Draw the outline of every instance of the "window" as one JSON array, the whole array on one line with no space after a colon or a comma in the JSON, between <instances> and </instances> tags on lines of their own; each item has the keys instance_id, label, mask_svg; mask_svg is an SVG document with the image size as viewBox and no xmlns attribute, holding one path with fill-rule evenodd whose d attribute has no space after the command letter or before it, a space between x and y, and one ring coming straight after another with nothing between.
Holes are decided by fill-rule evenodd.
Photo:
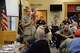
<instances>
[{"instance_id":1,"label":"window","mask_svg":"<svg viewBox=\"0 0 80 53\"><path fill-rule=\"evenodd\" d=\"M18 5L18 0L5 0L6 2L6 6L7 16L18 16L18 8L19 10Z\"/></svg>"},{"instance_id":2,"label":"window","mask_svg":"<svg viewBox=\"0 0 80 53\"><path fill-rule=\"evenodd\" d=\"M16 30L16 25L17 25L16 21L16 17L14 16L15 17L11 16L8 16L8 30Z\"/></svg>"}]
</instances>

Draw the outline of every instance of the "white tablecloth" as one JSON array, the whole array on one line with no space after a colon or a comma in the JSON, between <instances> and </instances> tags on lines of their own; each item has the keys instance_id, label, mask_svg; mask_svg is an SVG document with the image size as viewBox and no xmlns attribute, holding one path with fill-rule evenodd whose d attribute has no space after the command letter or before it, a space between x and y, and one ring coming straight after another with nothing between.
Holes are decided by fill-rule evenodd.
<instances>
[{"instance_id":1,"label":"white tablecloth","mask_svg":"<svg viewBox=\"0 0 80 53\"><path fill-rule=\"evenodd\" d=\"M2 46L2 49L0 49L0 53L14 53L15 51L15 53L19 50L20 46L19 42L18 44L16 44L6 45Z\"/></svg>"}]
</instances>

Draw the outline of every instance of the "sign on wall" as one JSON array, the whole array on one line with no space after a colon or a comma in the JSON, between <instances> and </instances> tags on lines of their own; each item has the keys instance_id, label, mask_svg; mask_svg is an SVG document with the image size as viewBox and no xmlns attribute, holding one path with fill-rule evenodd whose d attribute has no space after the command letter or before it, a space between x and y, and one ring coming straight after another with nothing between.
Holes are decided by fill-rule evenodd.
<instances>
[{"instance_id":1,"label":"sign on wall","mask_svg":"<svg viewBox=\"0 0 80 53\"><path fill-rule=\"evenodd\" d=\"M80 6L76 6L76 10L79 11L80 11Z\"/></svg>"}]
</instances>

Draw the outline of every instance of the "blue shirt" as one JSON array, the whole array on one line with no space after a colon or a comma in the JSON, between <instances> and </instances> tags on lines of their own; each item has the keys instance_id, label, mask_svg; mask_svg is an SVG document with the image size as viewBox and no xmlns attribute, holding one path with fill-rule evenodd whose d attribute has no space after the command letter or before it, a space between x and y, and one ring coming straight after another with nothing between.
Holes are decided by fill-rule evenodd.
<instances>
[{"instance_id":1,"label":"blue shirt","mask_svg":"<svg viewBox=\"0 0 80 53\"><path fill-rule=\"evenodd\" d=\"M52 26L58 26L58 23L54 20L51 21Z\"/></svg>"},{"instance_id":2,"label":"blue shirt","mask_svg":"<svg viewBox=\"0 0 80 53\"><path fill-rule=\"evenodd\" d=\"M78 38L74 38L69 45L68 50L69 48L68 53L80 53L80 37L76 37Z\"/></svg>"}]
</instances>

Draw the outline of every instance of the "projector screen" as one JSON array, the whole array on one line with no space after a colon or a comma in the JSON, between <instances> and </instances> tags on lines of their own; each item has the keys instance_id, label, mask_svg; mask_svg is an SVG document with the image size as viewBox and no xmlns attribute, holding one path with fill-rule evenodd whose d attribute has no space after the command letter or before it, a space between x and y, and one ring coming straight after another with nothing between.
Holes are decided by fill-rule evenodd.
<instances>
[{"instance_id":1,"label":"projector screen","mask_svg":"<svg viewBox=\"0 0 80 53\"><path fill-rule=\"evenodd\" d=\"M6 9L7 13L6 11L7 15L8 16L18 16L19 12L18 11L18 0L5 0L6 2Z\"/></svg>"}]
</instances>

